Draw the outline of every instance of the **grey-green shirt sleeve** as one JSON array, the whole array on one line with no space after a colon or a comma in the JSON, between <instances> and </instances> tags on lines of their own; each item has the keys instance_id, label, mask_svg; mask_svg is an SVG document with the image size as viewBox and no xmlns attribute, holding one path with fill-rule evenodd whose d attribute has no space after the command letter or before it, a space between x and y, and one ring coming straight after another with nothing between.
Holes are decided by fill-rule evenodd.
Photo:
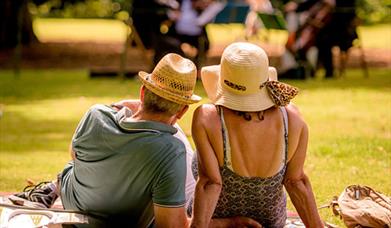
<instances>
[{"instance_id":1,"label":"grey-green shirt sleeve","mask_svg":"<svg viewBox=\"0 0 391 228\"><path fill-rule=\"evenodd\" d=\"M108 137L102 133L104 132L101 130L102 126L107 125L114 121L116 111L105 105L98 104L91 107L85 114L79 123L72 138L72 147L78 159L85 159L89 160L100 159L99 156L103 156L104 152L100 153L97 147L104 147L105 139ZM91 153L92 150L95 153Z\"/></svg>"},{"instance_id":2,"label":"grey-green shirt sleeve","mask_svg":"<svg viewBox=\"0 0 391 228\"><path fill-rule=\"evenodd\" d=\"M184 148L184 146L181 147L181 152L176 154L178 155L167 164L158 179L158 180L153 189L152 196L154 204L164 207L181 207L185 205L185 192L186 170L186 158Z\"/></svg>"}]
</instances>

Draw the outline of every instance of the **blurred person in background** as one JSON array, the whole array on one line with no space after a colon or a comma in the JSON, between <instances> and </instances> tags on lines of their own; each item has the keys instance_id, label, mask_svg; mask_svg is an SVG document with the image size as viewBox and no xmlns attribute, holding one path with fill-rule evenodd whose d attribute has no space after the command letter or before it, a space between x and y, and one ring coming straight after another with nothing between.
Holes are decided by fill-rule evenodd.
<instances>
[{"instance_id":1,"label":"blurred person in background","mask_svg":"<svg viewBox=\"0 0 391 228\"><path fill-rule=\"evenodd\" d=\"M246 37L250 37L256 35L259 31L261 29L264 27L263 23L260 19L258 15L258 13L265 13L270 14L274 12L273 6L269 0L249 0L247 1L250 7L250 11L247 16L246 19L245 23L246 27Z\"/></svg>"},{"instance_id":2,"label":"blurred person in background","mask_svg":"<svg viewBox=\"0 0 391 228\"><path fill-rule=\"evenodd\" d=\"M206 55L210 47L210 43L206 29L207 24L213 21L217 14L224 8L225 4L224 2L213 0L182 0L179 11L172 11L170 18L172 22L165 37L167 39L175 39L177 42L177 47L166 47L168 48L161 47L156 51L161 53L157 56L164 55L164 52L175 52L179 50L179 54L183 53L184 48L183 44L187 44L194 48L195 48L196 53L192 59L199 68Z\"/></svg>"},{"instance_id":3,"label":"blurred person in background","mask_svg":"<svg viewBox=\"0 0 391 228\"><path fill-rule=\"evenodd\" d=\"M145 47L154 51L153 62L152 68L159 62L162 57L169 53L173 52L178 54L183 55L183 53L178 46L178 42L172 39L168 39L167 37L161 30L163 24L171 20L170 17L174 12L179 11L180 7L180 1L172 0L133 0L132 5L131 15L133 22L134 26L142 41Z\"/></svg>"},{"instance_id":4,"label":"blurred person in background","mask_svg":"<svg viewBox=\"0 0 391 228\"><path fill-rule=\"evenodd\" d=\"M132 16L134 25L142 40L146 48L154 50L153 64L156 65L161 58L168 53L176 53L182 55L186 55L182 48L184 43L189 44L198 51L193 59L197 66L203 60L209 48L210 44L206 31L206 26L217 14L224 7L224 3L212 0L147 0L135 0L132 6Z\"/></svg>"},{"instance_id":5,"label":"blurred person in background","mask_svg":"<svg viewBox=\"0 0 391 228\"><path fill-rule=\"evenodd\" d=\"M332 47L337 46L344 54L353 45L353 41L358 38L356 30L357 26L356 8L356 4L355 0L307 0L303 2L290 1L285 6L285 10L287 14L288 29L289 35L286 47L295 57L298 62L302 61L306 62L310 59L307 58L310 47L316 47L317 53L315 59L314 70L323 67L325 71L324 78L333 78L334 74L334 66L333 62ZM288 77L290 73L283 74ZM315 74L313 70L312 75Z\"/></svg>"},{"instance_id":6,"label":"blurred person in background","mask_svg":"<svg viewBox=\"0 0 391 228\"><path fill-rule=\"evenodd\" d=\"M157 48L158 41L162 38L162 34L160 29L163 22L169 19L169 15L171 11L179 10L180 2L173 0L132 0L132 7L131 16L135 27L145 47L149 49L151 48L153 49Z\"/></svg>"}]
</instances>

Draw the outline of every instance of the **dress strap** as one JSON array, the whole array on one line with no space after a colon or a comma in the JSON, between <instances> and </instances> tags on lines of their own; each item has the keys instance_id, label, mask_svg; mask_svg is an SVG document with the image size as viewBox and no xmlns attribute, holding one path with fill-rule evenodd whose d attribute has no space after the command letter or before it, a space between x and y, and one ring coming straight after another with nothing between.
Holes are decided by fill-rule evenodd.
<instances>
[{"instance_id":1,"label":"dress strap","mask_svg":"<svg viewBox=\"0 0 391 228\"><path fill-rule=\"evenodd\" d=\"M285 154L284 157L284 162L282 163L286 164L287 163L288 155L288 115L285 107L280 107L280 111L282 112L283 121L284 125L284 144L285 142L284 149Z\"/></svg>"},{"instance_id":2,"label":"dress strap","mask_svg":"<svg viewBox=\"0 0 391 228\"><path fill-rule=\"evenodd\" d=\"M224 118L223 110L224 109L217 105L219 113L222 126L223 145L224 159L224 166L227 166L232 172L233 170L231 159L231 151L228 133L228 130L227 130Z\"/></svg>"}]
</instances>

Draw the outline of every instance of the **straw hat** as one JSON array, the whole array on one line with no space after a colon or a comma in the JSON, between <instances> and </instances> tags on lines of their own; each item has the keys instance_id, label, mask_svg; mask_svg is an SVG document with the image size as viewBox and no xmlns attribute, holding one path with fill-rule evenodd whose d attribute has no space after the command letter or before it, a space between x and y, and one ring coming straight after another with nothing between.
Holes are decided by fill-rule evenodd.
<instances>
[{"instance_id":1,"label":"straw hat","mask_svg":"<svg viewBox=\"0 0 391 228\"><path fill-rule=\"evenodd\" d=\"M197 76L196 67L193 62L177 54L169 53L162 58L156 66L151 74L141 71L139 73L139 77L146 88L161 97L176 103L186 105L198 102L202 98L192 93L195 87Z\"/></svg>"},{"instance_id":2,"label":"straw hat","mask_svg":"<svg viewBox=\"0 0 391 228\"><path fill-rule=\"evenodd\" d=\"M285 106L298 92L297 88L288 85L277 81L277 73L275 67L269 67L268 57L262 48L250 43L238 42L230 45L223 52L220 65L215 65L202 68L201 73L201 77L205 91L212 102L217 105L221 105L234 110L250 112L265 110L273 106Z\"/></svg>"}]
</instances>

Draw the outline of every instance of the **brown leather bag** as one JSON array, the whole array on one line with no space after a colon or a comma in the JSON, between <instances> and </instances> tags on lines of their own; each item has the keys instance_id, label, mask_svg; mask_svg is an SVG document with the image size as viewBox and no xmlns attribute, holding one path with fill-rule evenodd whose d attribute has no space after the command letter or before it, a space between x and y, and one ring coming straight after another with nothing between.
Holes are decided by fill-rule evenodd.
<instances>
[{"instance_id":1,"label":"brown leather bag","mask_svg":"<svg viewBox=\"0 0 391 228\"><path fill-rule=\"evenodd\" d=\"M340 217L348 228L365 227L387 228L391 228L391 198L374 190L368 186L352 185L344 189L339 197L335 197L331 205L335 215L339 215Z\"/></svg>"}]
</instances>

